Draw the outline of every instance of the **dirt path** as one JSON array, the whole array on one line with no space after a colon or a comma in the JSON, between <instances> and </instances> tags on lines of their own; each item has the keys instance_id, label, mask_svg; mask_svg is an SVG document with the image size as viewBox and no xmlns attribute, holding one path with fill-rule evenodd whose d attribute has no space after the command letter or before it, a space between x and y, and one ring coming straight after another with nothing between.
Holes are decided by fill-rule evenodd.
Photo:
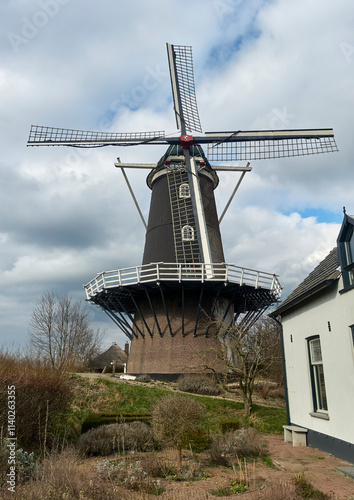
<instances>
[{"instance_id":1,"label":"dirt path","mask_svg":"<svg viewBox=\"0 0 354 500\"><path fill-rule=\"evenodd\" d=\"M354 500L354 480L338 471L337 467L351 465L323 452L309 447L293 447L291 443L285 443L281 437L265 436L269 449L274 468L268 467L265 463L258 461L254 463L249 462L247 466L247 473L250 483L249 490L242 494L237 494L237 498L248 500L293 500L295 496L295 490L293 484L293 480L296 475L301 475L315 488L328 495L335 500ZM213 499L228 500L229 496L221 497L212 495L211 491L228 484L239 477L239 473L224 467L214 467L206 465L202 468L211 476L198 481L171 481L161 480L165 492L158 498L173 500L185 500L189 499L200 500ZM132 500L150 499L157 498L151 495L142 496L132 494ZM185 450L183 459L184 463L188 462L189 454ZM231 497L236 499L236 494ZM198 458L202 461L202 457Z\"/></svg>"}]
</instances>

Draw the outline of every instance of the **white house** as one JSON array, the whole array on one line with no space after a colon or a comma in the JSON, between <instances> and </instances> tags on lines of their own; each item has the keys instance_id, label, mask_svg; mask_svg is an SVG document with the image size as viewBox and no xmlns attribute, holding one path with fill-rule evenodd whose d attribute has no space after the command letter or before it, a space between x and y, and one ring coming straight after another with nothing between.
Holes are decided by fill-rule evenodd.
<instances>
[{"instance_id":1,"label":"white house","mask_svg":"<svg viewBox=\"0 0 354 500\"><path fill-rule=\"evenodd\" d=\"M337 241L337 245L329 254L271 315L281 321L282 329L288 416L289 424L307 429L307 444L332 454L344 460L354 463L354 216L349 216L344 211L344 219Z\"/></svg>"}]
</instances>

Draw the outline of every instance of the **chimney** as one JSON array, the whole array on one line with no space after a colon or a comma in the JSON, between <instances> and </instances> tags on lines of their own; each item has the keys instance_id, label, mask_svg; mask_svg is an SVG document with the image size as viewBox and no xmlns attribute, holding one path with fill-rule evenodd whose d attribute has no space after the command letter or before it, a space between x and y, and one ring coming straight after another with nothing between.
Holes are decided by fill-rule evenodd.
<instances>
[{"instance_id":1,"label":"chimney","mask_svg":"<svg viewBox=\"0 0 354 500\"><path fill-rule=\"evenodd\" d=\"M129 355L129 344L127 341L125 344L124 350L127 355L128 357Z\"/></svg>"}]
</instances>

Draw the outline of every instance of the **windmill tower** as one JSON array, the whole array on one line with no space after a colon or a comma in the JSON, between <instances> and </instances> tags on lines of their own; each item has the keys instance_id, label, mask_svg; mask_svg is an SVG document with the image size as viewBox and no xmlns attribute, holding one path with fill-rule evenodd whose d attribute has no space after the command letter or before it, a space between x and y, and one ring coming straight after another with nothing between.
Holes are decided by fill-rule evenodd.
<instances>
[{"instance_id":1,"label":"windmill tower","mask_svg":"<svg viewBox=\"0 0 354 500\"><path fill-rule=\"evenodd\" d=\"M332 129L268 131L239 131L202 133L195 94L191 47L167 44L168 57L177 127L180 132L179 137L166 137L164 132L120 133L91 132L38 126L31 126L28 146L59 145L78 147L149 145L167 145L167 150L156 164L133 164L117 163L129 185L124 168L148 168L147 185L152 190L148 224L143 218L133 193L133 197L146 228L146 236L142 264L134 267L100 273L84 287L88 301L99 306L131 340L131 350L128 366L128 374L148 373L163 378L197 370L201 364L215 364L215 353L223 340L219 335L220 324L227 326L237 323L248 327L272 304L280 300L281 288L276 275L225 263L219 225L232 198L219 219L215 207L214 191L218 184L218 170L236 171L242 174L233 195L249 167L211 165L209 161L247 161L331 152L337 150Z\"/></svg>"}]
</instances>

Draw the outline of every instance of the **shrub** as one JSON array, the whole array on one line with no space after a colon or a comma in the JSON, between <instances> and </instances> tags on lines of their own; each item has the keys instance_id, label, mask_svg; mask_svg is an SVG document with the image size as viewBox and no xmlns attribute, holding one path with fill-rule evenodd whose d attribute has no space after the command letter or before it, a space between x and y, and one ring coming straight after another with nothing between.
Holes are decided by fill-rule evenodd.
<instances>
[{"instance_id":1,"label":"shrub","mask_svg":"<svg viewBox=\"0 0 354 500\"><path fill-rule=\"evenodd\" d=\"M186 448L191 449L192 452L196 453L200 453L209 447L211 443L211 438L207 432L200 428L189 429L184 435L181 444L182 448Z\"/></svg>"},{"instance_id":2,"label":"shrub","mask_svg":"<svg viewBox=\"0 0 354 500\"><path fill-rule=\"evenodd\" d=\"M79 467L79 462L80 458L75 450L70 448L67 448L60 453L53 453L42 460L42 467L38 470L36 485L33 484L33 490L38 490L38 493L43 491L42 495L38 494L38 497L33 496L33 498L65 498L65 494L69 498L79 498L79 491L84 489L87 485L87 473ZM25 495L23 498L27 498Z\"/></svg>"},{"instance_id":3,"label":"shrub","mask_svg":"<svg viewBox=\"0 0 354 500\"><path fill-rule=\"evenodd\" d=\"M78 441L78 449L83 453L89 455L107 455L114 452L137 451L145 451L152 450L154 445L153 438L153 434L151 428L147 425L141 422L134 422L130 423L114 424L105 425L92 429L81 435Z\"/></svg>"},{"instance_id":4,"label":"shrub","mask_svg":"<svg viewBox=\"0 0 354 500\"><path fill-rule=\"evenodd\" d=\"M269 394L270 397L274 398L278 398L285 399L285 389L283 384L277 384L277 386L272 389Z\"/></svg>"},{"instance_id":5,"label":"shrub","mask_svg":"<svg viewBox=\"0 0 354 500\"><path fill-rule=\"evenodd\" d=\"M224 420L226 421L221 421L220 424L221 431L224 435L227 432L231 432L240 429L240 422L236 420Z\"/></svg>"},{"instance_id":6,"label":"shrub","mask_svg":"<svg viewBox=\"0 0 354 500\"><path fill-rule=\"evenodd\" d=\"M193 430L200 422L203 416L204 408L196 401L193 398L177 395L163 397L155 403L152 412L152 424L155 439L167 446L177 449L177 471L181 472L181 449L185 435L189 431Z\"/></svg>"},{"instance_id":7,"label":"shrub","mask_svg":"<svg viewBox=\"0 0 354 500\"><path fill-rule=\"evenodd\" d=\"M82 424L81 431L83 434L93 428L96 428L102 425L112 424L117 423L127 423L131 422L138 421L148 424L150 424L151 420L151 416L146 413L106 413L93 413L89 414Z\"/></svg>"},{"instance_id":8,"label":"shrub","mask_svg":"<svg viewBox=\"0 0 354 500\"><path fill-rule=\"evenodd\" d=\"M41 467L37 471L34 477L29 481L23 482L17 481L15 494L9 491L4 487L1 491L1 500L8 500L23 499L30 500L80 500L131 500L131 493L127 493L121 486L112 481L105 481L98 475L88 474L88 470L86 466L82 466L79 454L74 449L66 448L60 453L52 452L43 459Z\"/></svg>"},{"instance_id":9,"label":"shrub","mask_svg":"<svg viewBox=\"0 0 354 500\"><path fill-rule=\"evenodd\" d=\"M208 375L183 375L178 379L177 384L178 389L184 392L200 394L205 395L216 395L220 394L221 390L220 386Z\"/></svg>"},{"instance_id":10,"label":"shrub","mask_svg":"<svg viewBox=\"0 0 354 500\"><path fill-rule=\"evenodd\" d=\"M210 456L212 461L221 465L228 465L233 463L237 458L260 457L268 455L268 450L266 444L257 430L253 428L243 429L238 430L214 437L210 450Z\"/></svg>"},{"instance_id":11,"label":"shrub","mask_svg":"<svg viewBox=\"0 0 354 500\"><path fill-rule=\"evenodd\" d=\"M152 381L150 375L146 374L141 374L136 377L136 381L139 382L144 383L148 383Z\"/></svg>"},{"instance_id":12,"label":"shrub","mask_svg":"<svg viewBox=\"0 0 354 500\"><path fill-rule=\"evenodd\" d=\"M16 455L16 466L18 474L22 480L26 480L31 478L35 476L40 467L39 463L36 461L35 457L34 452L29 453L21 448L16 450L15 457Z\"/></svg>"},{"instance_id":13,"label":"shrub","mask_svg":"<svg viewBox=\"0 0 354 500\"><path fill-rule=\"evenodd\" d=\"M175 477L177 475L177 471L176 467L170 465L170 461L164 458L155 456L150 456L143 459L143 465L144 469L148 474L148 475L152 477L167 478Z\"/></svg>"},{"instance_id":14,"label":"shrub","mask_svg":"<svg viewBox=\"0 0 354 500\"><path fill-rule=\"evenodd\" d=\"M255 388L255 392L259 393L261 397L265 399L270 398L280 398L284 399L285 398L285 394L284 385L280 383L276 383L268 381L262 381L257 384Z\"/></svg>"},{"instance_id":15,"label":"shrub","mask_svg":"<svg viewBox=\"0 0 354 500\"><path fill-rule=\"evenodd\" d=\"M57 440L64 437L66 432L66 424L68 420L72 395L71 386L66 375L50 368L42 363L32 360L0 353L0 376L2 383L0 389L0 408L8 408L8 387L13 388L15 400L14 407L16 414L16 430L17 446L30 451L37 451L50 448L57 444ZM7 412L0 412L0 427L7 428Z\"/></svg>"},{"instance_id":16,"label":"shrub","mask_svg":"<svg viewBox=\"0 0 354 500\"><path fill-rule=\"evenodd\" d=\"M161 487L159 481L150 480L147 476L147 472L145 472L141 466L140 461L130 462L126 461L122 461L115 464L104 458L102 461L98 462L95 468L96 472L105 478L115 481L125 487L125 488L143 493L158 495L162 494L164 490Z\"/></svg>"},{"instance_id":17,"label":"shrub","mask_svg":"<svg viewBox=\"0 0 354 500\"><path fill-rule=\"evenodd\" d=\"M164 478L170 480L194 480L201 479L211 476L207 473L201 468L201 464L194 461L190 461L183 466L182 470L178 472L176 467L171 464L171 460L166 457L158 457L149 455L151 456L142 457L142 466L149 476L157 478Z\"/></svg>"},{"instance_id":18,"label":"shrub","mask_svg":"<svg viewBox=\"0 0 354 500\"><path fill-rule=\"evenodd\" d=\"M305 499L325 500L329 500L334 497L332 497L316 489L308 482L307 482L303 476L299 475L294 478L295 490L298 495L302 498Z\"/></svg>"}]
</instances>

